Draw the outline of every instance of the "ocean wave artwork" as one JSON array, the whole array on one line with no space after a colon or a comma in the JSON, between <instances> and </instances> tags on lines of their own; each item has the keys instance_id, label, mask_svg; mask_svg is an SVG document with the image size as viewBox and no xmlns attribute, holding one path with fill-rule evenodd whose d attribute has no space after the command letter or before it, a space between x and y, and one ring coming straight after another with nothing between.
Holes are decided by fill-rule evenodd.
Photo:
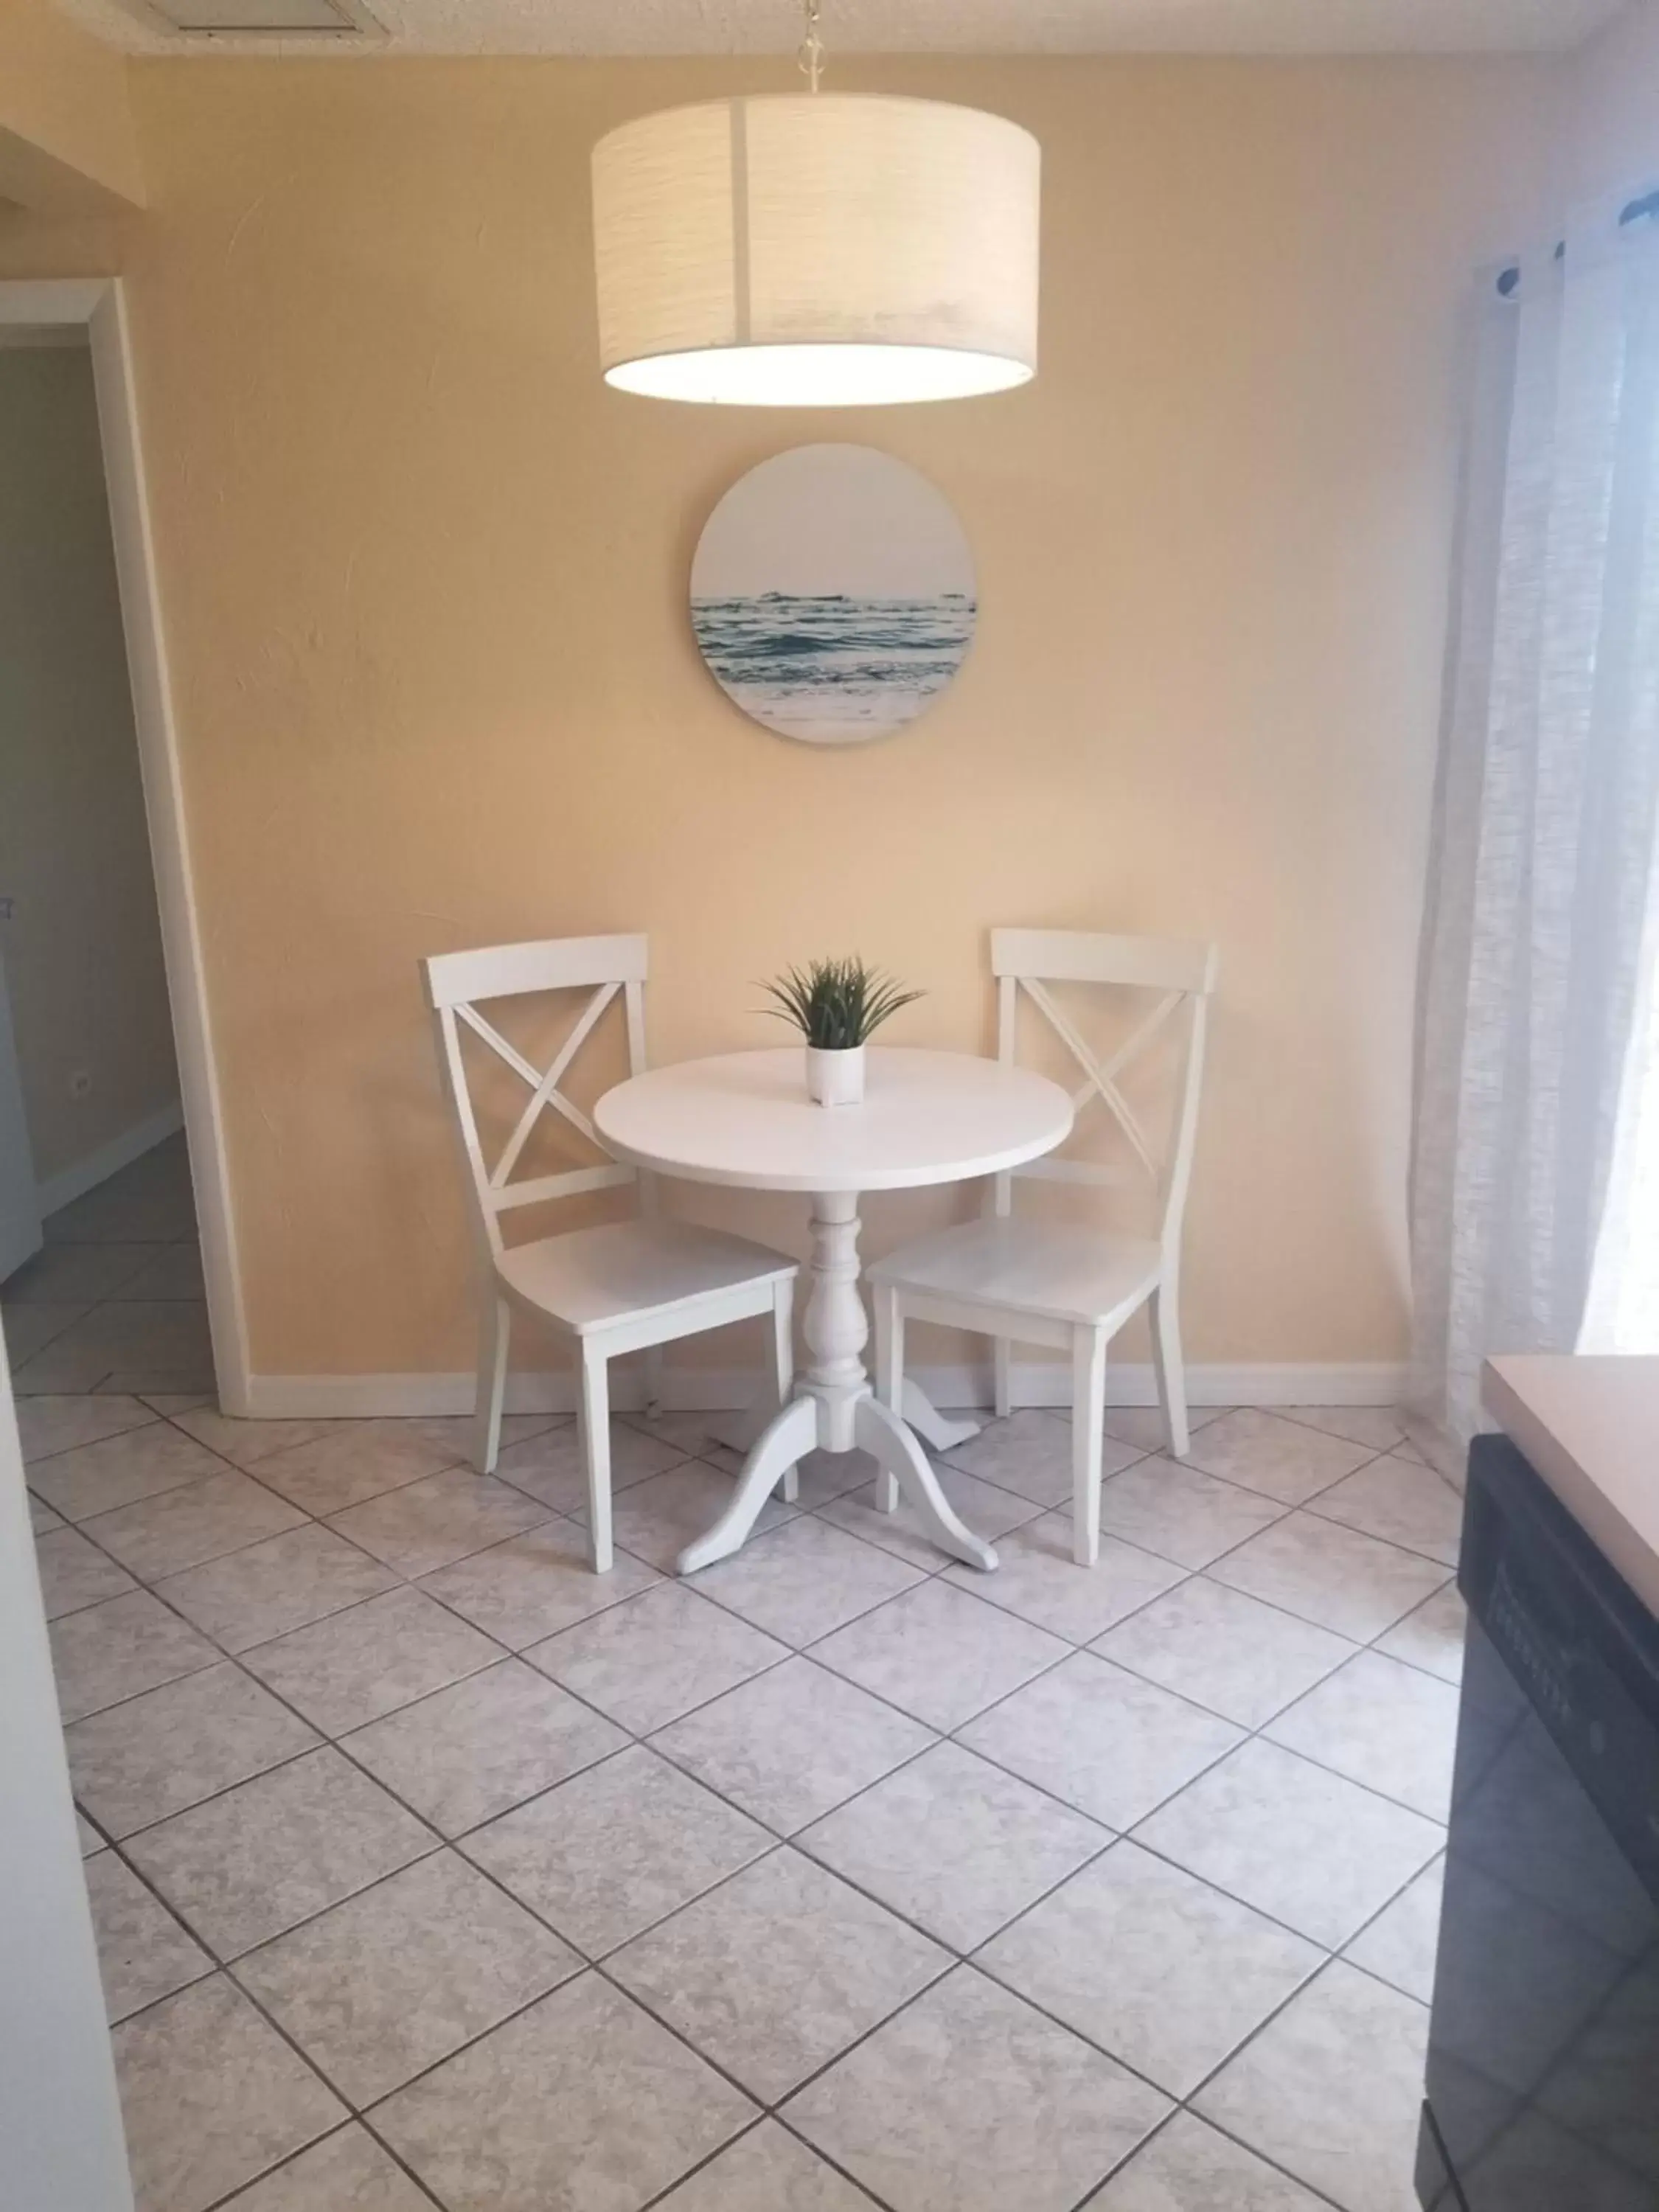
<instances>
[{"instance_id":1,"label":"ocean wave artwork","mask_svg":"<svg viewBox=\"0 0 1659 2212\"><path fill-rule=\"evenodd\" d=\"M799 595L770 592L757 596L693 599L691 617L697 641L709 669L733 701L753 718L782 734L815 742L848 742L882 736L913 720L953 678L971 643L976 605L965 592L947 592L920 599L842 594Z\"/></svg>"},{"instance_id":2,"label":"ocean wave artwork","mask_svg":"<svg viewBox=\"0 0 1659 2212\"><path fill-rule=\"evenodd\" d=\"M940 493L915 470L872 447L825 444L793 448L763 464L733 485L709 517L692 568L690 609L694 635L710 672L733 702L755 720L786 737L816 744L858 744L889 735L915 718L951 684L971 645L977 607L972 560L959 521Z\"/></svg>"}]
</instances>

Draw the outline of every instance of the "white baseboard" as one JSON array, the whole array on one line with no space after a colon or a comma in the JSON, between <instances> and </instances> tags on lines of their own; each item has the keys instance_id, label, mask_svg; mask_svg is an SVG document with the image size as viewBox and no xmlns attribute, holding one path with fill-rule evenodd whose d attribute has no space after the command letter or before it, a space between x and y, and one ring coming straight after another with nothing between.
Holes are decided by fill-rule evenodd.
<instances>
[{"instance_id":1,"label":"white baseboard","mask_svg":"<svg viewBox=\"0 0 1659 2212\"><path fill-rule=\"evenodd\" d=\"M174 1099L82 1158L37 1184L37 1201L42 1216L50 1215L88 1192L184 1127L182 1103Z\"/></svg>"},{"instance_id":2,"label":"white baseboard","mask_svg":"<svg viewBox=\"0 0 1659 2212\"><path fill-rule=\"evenodd\" d=\"M472 1410L475 1384L471 1373L337 1376L254 1376L250 1378L248 1413L264 1419L447 1415ZM1246 1363L1188 1366L1188 1397L1193 1405L1284 1407L1317 1405L1385 1406L1397 1402L1405 1383L1404 1366L1389 1363L1304 1364ZM746 1407L761 1395L760 1370L669 1368L664 1376L663 1401L669 1410L726 1411ZM990 1403L990 1368L965 1364L913 1370L917 1382L940 1407L982 1406ZM517 1372L507 1380L508 1412L574 1412L577 1398L574 1373ZM1059 1363L1015 1364L1012 1390L1017 1404L1062 1407L1071 1403L1071 1370ZM1107 1396L1112 1405L1152 1405L1157 1401L1150 1364L1127 1364L1108 1368ZM612 1401L622 1410L637 1409L643 1401L641 1370L631 1360L613 1370Z\"/></svg>"}]
</instances>

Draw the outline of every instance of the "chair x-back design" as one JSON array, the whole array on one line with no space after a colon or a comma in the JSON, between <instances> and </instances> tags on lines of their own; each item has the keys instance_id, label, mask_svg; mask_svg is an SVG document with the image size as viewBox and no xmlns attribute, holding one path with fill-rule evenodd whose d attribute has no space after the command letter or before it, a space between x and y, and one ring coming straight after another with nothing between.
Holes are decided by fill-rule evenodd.
<instances>
[{"instance_id":1,"label":"chair x-back design","mask_svg":"<svg viewBox=\"0 0 1659 2212\"><path fill-rule=\"evenodd\" d=\"M902 1388L903 1322L912 1317L966 1328L995 1338L995 1401L999 1417L1012 1410L1012 1340L1069 1350L1073 1363L1075 1557L1085 1565L1097 1559L1106 1353L1112 1337L1144 1304L1149 1310L1156 1382L1171 1455L1183 1457L1189 1444L1178 1312L1181 1237L1196 1131L1208 1008L1219 964L1214 946L1171 939L1001 928L992 933L992 967L999 985L999 1059L1014 1063L1022 1000L1040 1014L1077 1064L1076 1109L1098 1102L1115 1120L1130 1153L1129 1179L1143 1179L1153 1198L1157 1232L1146 1237L1114 1235L1081 1220L1059 1223L1015 1214L1012 1187L1017 1178L1090 1187L1121 1186L1127 1175L1121 1167L1051 1155L994 1179L984 1218L908 1244L872 1266L883 1395ZM1049 988L1055 984L1095 985L1155 994L1153 1002L1109 1057L1097 1054ZM1172 1030L1176 1048L1169 1139L1161 1158L1124 1089L1129 1069Z\"/></svg>"},{"instance_id":2,"label":"chair x-back design","mask_svg":"<svg viewBox=\"0 0 1659 2212\"><path fill-rule=\"evenodd\" d=\"M436 956L422 963L428 1003L435 1018L441 1069L467 1170L479 1263L481 1313L474 1463L482 1474L495 1468L499 1447L513 1309L532 1316L577 1343L580 1366L580 1406L595 1571L611 1565L608 1361L746 1317L768 1316L770 1364L781 1404L791 1384L790 1333L796 1263L750 1241L662 1214L652 1180L614 1159L516 1179L514 1173L543 1115L555 1114L603 1154L592 1120L562 1088L586 1042L620 995L623 1003L630 1075L645 1066L644 1000L648 941L641 934L538 941ZM547 1067L538 1068L479 1009L491 1001L577 989L592 994ZM640 1204L632 1218L507 1244L502 1218L516 1210L628 1185L638 1186ZM487 1159L475 1095L462 1046L465 1030L524 1083L529 1096L493 1164Z\"/></svg>"}]
</instances>

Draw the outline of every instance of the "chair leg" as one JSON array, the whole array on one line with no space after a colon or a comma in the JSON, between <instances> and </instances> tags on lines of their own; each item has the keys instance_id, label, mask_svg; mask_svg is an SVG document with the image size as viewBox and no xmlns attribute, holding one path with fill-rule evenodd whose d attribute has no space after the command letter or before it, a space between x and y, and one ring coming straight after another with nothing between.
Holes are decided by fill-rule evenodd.
<instances>
[{"instance_id":1,"label":"chair leg","mask_svg":"<svg viewBox=\"0 0 1659 2212\"><path fill-rule=\"evenodd\" d=\"M647 1419L655 1419L662 1412L662 1392L664 1365L664 1352L661 1346L653 1346L647 1348L644 1356L645 1412Z\"/></svg>"},{"instance_id":2,"label":"chair leg","mask_svg":"<svg viewBox=\"0 0 1659 2212\"><path fill-rule=\"evenodd\" d=\"M598 1574L612 1569L611 1450L607 1360L602 1352L584 1344L581 1348L581 1429L587 1479L592 1569Z\"/></svg>"},{"instance_id":3,"label":"chair leg","mask_svg":"<svg viewBox=\"0 0 1659 2212\"><path fill-rule=\"evenodd\" d=\"M1186 1458L1190 1443L1182 1352L1179 1329L1177 1289L1176 1280L1168 1278L1150 1297L1149 1310L1155 1378L1170 1456L1178 1460Z\"/></svg>"},{"instance_id":4,"label":"chair leg","mask_svg":"<svg viewBox=\"0 0 1659 2212\"><path fill-rule=\"evenodd\" d=\"M1098 1556L1107 1337L1103 1330L1078 1328L1073 1337L1073 1402L1074 1559L1079 1566L1093 1567Z\"/></svg>"},{"instance_id":5,"label":"chair leg","mask_svg":"<svg viewBox=\"0 0 1659 2212\"><path fill-rule=\"evenodd\" d=\"M480 1336L474 1422L473 1463L478 1474L488 1474L494 1471L498 1455L510 1337L511 1313L507 1302L496 1296L492 1287L485 1291L480 1318Z\"/></svg>"},{"instance_id":6,"label":"chair leg","mask_svg":"<svg viewBox=\"0 0 1659 2212\"><path fill-rule=\"evenodd\" d=\"M775 1292L769 1351L772 1382L776 1410L781 1410L792 1395L793 1378L793 1281L787 1279L779 1284ZM791 1464L781 1480L781 1492L785 1503L796 1503L799 1496L799 1464Z\"/></svg>"},{"instance_id":7,"label":"chair leg","mask_svg":"<svg viewBox=\"0 0 1659 2212\"><path fill-rule=\"evenodd\" d=\"M1007 1419L1012 1410L1012 1347L1009 1339L999 1338L994 1341L994 1406L997 1419Z\"/></svg>"},{"instance_id":8,"label":"chair leg","mask_svg":"<svg viewBox=\"0 0 1659 2212\"><path fill-rule=\"evenodd\" d=\"M876 1338L877 1395L894 1413L899 1413L903 1389L904 1342L904 1317L898 1289L885 1285L875 1286L873 1300ZM875 1484L875 1510L886 1515L895 1511L900 1500L897 1475L884 1463L878 1464Z\"/></svg>"}]
</instances>

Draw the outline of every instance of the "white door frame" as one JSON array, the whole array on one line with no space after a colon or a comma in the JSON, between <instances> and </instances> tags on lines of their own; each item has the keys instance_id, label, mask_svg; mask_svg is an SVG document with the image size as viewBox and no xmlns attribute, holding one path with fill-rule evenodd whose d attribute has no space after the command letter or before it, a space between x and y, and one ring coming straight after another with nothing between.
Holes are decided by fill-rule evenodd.
<instances>
[{"instance_id":1,"label":"white door frame","mask_svg":"<svg viewBox=\"0 0 1659 2212\"><path fill-rule=\"evenodd\" d=\"M85 325L88 334L140 765L202 1249L208 1311L220 1404L228 1415L249 1413L249 1358L219 1091L186 824L172 688L162 623L136 399L129 319L120 278L108 277L0 282L0 325Z\"/></svg>"},{"instance_id":2,"label":"white door frame","mask_svg":"<svg viewBox=\"0 0 1659 2212\"><path fill-rule=\"evenodd\" d=\"M4 950L0 948L0 1285L42 1246L42 1211L33 1165L9 1003Z\"/></svg>"}]
</instances>

